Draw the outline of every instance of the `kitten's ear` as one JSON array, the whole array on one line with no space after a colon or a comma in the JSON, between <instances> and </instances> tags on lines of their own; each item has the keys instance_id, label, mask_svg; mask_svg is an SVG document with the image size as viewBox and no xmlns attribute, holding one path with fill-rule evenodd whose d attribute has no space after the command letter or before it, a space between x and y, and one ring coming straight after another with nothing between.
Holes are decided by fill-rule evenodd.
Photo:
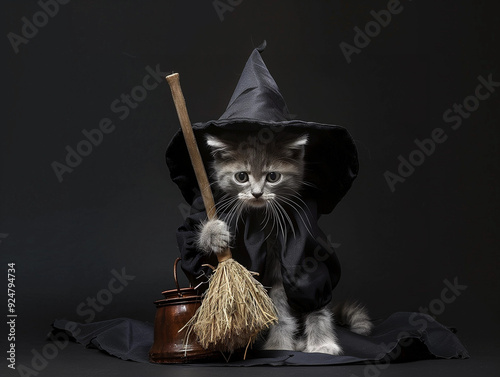
<instances>
[{"instance_id":1,"label":"kitten's ear","mask_svg":"<svg viewBox=\"0 0 500 377\"><path fill-rule=\"evenodd\" d=\"M294 149L302 149L308 142L308 136L309 135L306 134L302 135L298 138L289 144L289 148Z\"/></svg>"},{"instance_id":2,"label":"kitten's ear","mask_svg":"<svg viewBox=\"0 0 500 377\"><path fill-rule=\"evenodd\" d=\"M305 150L305 146L307 145L308 141L308 135L304 134L290 142L287 146L288 154L289 152L289 157L296 160L301 160L304 158Z\"/></svg>"},{"instance_id":3,"label":"kitten's ear","mask_svg":"<svg viewBox=\"0 0 500 377\"><path fill-rule=\"evenodd\" d=\"M211 154L215 157L220 156L226 152L227 152L229 145L225 142L218 138L212 135L207 135L206 138L206 142L207 144L211 150Z\"/></svg>"},{"instance_id":4,"label":"kitten's ear","mask_svg":"<svg viewBox=\"0 0 500 377\"><path fill-rule=\"evenodd\" d=\"M218 149L223 148L227 146L223 141L216 137L211 135L206 135L206 139L207 145L213 149Z\"/></svg>"}]
</instances>

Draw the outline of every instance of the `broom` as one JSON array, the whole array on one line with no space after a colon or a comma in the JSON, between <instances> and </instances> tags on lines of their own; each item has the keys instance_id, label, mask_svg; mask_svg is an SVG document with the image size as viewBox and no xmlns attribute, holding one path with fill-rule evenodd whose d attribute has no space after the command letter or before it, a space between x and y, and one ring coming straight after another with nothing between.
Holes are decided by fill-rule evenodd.
<instances>
[{"instance_id":1,"label":"broom","mask_svg":"<svg viewBox=\"0 0 500 377\"><path fill-rule=\"evenodd\" d=\"M231 353L236 350L251 345L261 331L268 328L277 321L276 310L264 287L252 276L257 274L249 271L232 258L232 252L228 248L221 253L217 254L218 264L211 277L201 305L190 321L186 325L188 332L193 331L197 336L198 341L202 347ZM179 76L177 72L165 77L170 87L184 137L209 220L216 219L216 213L214 199L189 118L183 94L180 85Z\"/></svg>"}]
</instances>

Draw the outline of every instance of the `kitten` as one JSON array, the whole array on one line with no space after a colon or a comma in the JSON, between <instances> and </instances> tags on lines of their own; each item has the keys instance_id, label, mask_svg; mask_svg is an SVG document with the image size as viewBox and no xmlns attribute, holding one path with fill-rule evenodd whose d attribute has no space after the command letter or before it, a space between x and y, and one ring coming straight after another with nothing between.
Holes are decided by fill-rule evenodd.
<instances>
[{"instance_id":1,"label":"kitten","mask_svg":"<svg viewBox=\"0 0 500 377\"><path fill-rule=\"evenodd\" d=\"M218 253L230 246L233 239L228 225L237 219L245 211L254 211L262 216L262 227L266 235L267 249L266 266L263 279L271 285L270 296L277 309L279 321L269 331L264 349L318 352L337 355L342 353L335 331L333 316L350 327L352 331L362 334L369 334L372 325L364 308L358 305L347 304L335 307L330 305L309 313L298 313L290 308L283 284L277 242L280 231L284 237L293 237L293 224L286 212L300 205L300 191L304 184L304 154L308 139L308 135L298 135L283 131L274 134L272 140L265 142L249 136L245 133L233 133L219 136L207 135L206 141L213 157L212 172L216 191L223 196L218 205L217 211L227 213L225 220L211 220L202 225L197 241L198 248L208 253Z\"/></svg>"}]
</instances>

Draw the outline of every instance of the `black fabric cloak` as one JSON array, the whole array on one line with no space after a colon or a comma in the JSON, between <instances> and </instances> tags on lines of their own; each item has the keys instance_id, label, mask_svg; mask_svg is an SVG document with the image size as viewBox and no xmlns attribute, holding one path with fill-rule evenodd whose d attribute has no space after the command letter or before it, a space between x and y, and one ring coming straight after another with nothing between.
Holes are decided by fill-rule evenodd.
<instances>
[{"instance_id":1,"label":"black fabric cloak","mask_svg":"<svg viewBox=\"0 0 500 377\"><path fill-rule=\"evenodd\" d=\"M265 44L254 50L249 58L226 110L218 120L193 124L193 128L207 171L212 158L205 144L204 135L225 132L244 132L265 142L272 139L278 132L308 133L308 142L305 152L305 181L309 183L302 192L303 203L299 211L292 210L288 212L295 226L295 236L279 237L280 255L284 287L291 307L301 312L308 312L326 305L331 299L331 294L340 277L340 265L333 249L317 225L320 215L330 213L349 189L358 172L358 163L356 147L352 138L345 128L338 126L291 119L288 109L275 81L260 56ZM166 158L171 178L179 187L185 199L192 207L191 213L177 232L178 245L181 253L183 270L191 280L208 272L201 264L209 262L196 247L195 241L199 225L206 217L200 193L182 134L180 129L167 147ZM261 229L260 220L255 212L244 213L240 224L229 224L236 237L233 254L234 258L250 270L263 275L267 253L266 236ZM220 219L224 219L224 214L219 214Z\"/></svg>"}]
</instances>

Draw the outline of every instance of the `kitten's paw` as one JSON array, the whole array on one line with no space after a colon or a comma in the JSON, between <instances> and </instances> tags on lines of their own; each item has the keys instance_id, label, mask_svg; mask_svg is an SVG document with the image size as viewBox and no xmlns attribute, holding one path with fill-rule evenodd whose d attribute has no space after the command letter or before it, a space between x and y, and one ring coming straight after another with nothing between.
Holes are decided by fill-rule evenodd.
<instances>
[{"instance_id":1,"label":"kitten's paw","mask_svg":"<svg viewBox=\"0 0 500 377\"><path fill-rule=\"evenodd\" d=\"M332 340L330 340L317 344L307 344L303 352L312 353L324 353L334 355L338 355L342 354L342 350L340 346L338 345L336 341Z\"/></svg>"},{"instance_id":2,"label":"kitten's paw","mask_svg":"<svg viewBox=\"0 0 500 377\"><path fill-rule=\"evenodd\" d=\"M203 225L198 237L197 244L200 249L207 253L220 253L224 250L229 247L231 239L231 235L229 229L227 225L224 221L220 220L210 220Z\"/></svg>"},{"instance_id":3,"label":"kitten's paw","mask_svg":"<svg viewBox=\"0 0 500 377\"><path fill-rule=\"evenodd\" d=\"M307 344L305 340L306 339L300 338L297 341L296 339L294 350L297 351L301 352L305 352L305 351Z\"/></svg>"},{"instance_id":4,"label":"kitten's paw","mask_svg":"<svg viewBox=\"0 0 500 377\"><path fill-rule=\"evenodd\" d=\"M275 333L270 335L262 347L262 349L267 350L295 350L294 344L292 336L282 335Z\"/></svg>"}]
</instances>

